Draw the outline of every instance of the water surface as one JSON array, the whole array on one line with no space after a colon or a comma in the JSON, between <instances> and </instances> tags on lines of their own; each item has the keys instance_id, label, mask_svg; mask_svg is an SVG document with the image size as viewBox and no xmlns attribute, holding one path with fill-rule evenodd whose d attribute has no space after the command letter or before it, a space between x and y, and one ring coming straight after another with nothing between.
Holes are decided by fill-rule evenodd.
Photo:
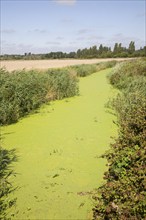
<instances>
[{"instance_id":1,"label":"water surface","mask_svg":"<svg viewBox=\"0 0 146 220\"><path fill-rule=\"evenodd\" d=\"M6 148L16 148L19 156L19 160L15 166L17 174L13 181L20 188L14 194L17 199L17 204L14 210L11 211L11 214L15 213L14 218L19 219L88 219L92 217L92 208L93 204L92 197L92 191L103 183L103 174L106 169L106 160L97 158L108 149L111 141L110 136L116 135L116 128L113 122L114 116L108 113L105 105L109 98L113 96L113 91L107 81L106 76L110 69L108 69L94 74L85 78L80 78L80 96L53 102L49 105L43 106L39 111L39 113L28 116L17 123L13 125L7 126L2 128L3 140L3 146Z\"/></svg>"}]
</instances>

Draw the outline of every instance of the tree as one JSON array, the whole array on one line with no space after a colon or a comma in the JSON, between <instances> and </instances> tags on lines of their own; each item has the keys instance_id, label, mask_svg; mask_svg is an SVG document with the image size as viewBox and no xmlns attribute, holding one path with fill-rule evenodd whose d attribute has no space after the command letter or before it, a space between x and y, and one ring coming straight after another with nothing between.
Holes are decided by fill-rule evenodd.
<instances>
[{"instance_id":1,"label":"tree","mask_svg":"<svg viewBox=\"0 0 146 220\"><path fill-rule=\"evenodd\" d=\"M131 41L129 45L129 46L128 50L130 54L133 54L135 51L135 42L133 41Z\"/></svg>"},{"instance_id":2,"label":"tree","mask_svg":"<svg viewBox=\"0 0 146 220\"><path fill-rule=\"evenodd\" d=\"M118 52L118 43L115 43L113 51L114 54L117 54Z\"/></svg>"},{"instance_id":3,"label":"tree","mask_svg":"<svg viewBox=\"0 0 146 220\"><path fill-rule=\"evenodd\" d=\"M103 46L104 45L100 44L99 49L99 54L100 56L103 52Z\"/></svg>"}]
</instances>

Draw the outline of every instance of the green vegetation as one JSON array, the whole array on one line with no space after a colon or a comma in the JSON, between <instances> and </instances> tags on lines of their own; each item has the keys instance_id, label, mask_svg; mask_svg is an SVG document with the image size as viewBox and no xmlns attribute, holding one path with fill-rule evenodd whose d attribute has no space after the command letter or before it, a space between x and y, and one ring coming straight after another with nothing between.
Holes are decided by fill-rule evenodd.
<instances>
[{"instance_id":1,"label":"green vegetation","mask_svg":"<svg viewBox=\"0 0 146 220\"><path fill-rule=\"evenodd\" d=\"M102 58L109 58L128 57L145 57L146 55L146 46L145 46L142 48L136 50L135 47L135 42L131 41L129 44L128 48L124 47L123 47L121 43L115 43L113 50L110 47L104 46L101 44L98 49L96 45L95 45L89 48L79 49L78 48L77 52L64 53L60 51L58 52L52 52L45 54L31 54L31 52L27 53L26 53L23 55L10 55L4 54L6 55L1 55L0 58L2 60L31 60L50 59L63 59L70 58L79 59Z\"/></svg>"},{"instance_id":2,"label":"green vegetation","mask_svg":"<svg viewBox=\"0 0 146 220\"><path fill-rule=\"evenodd\" d=\"M0 82L1 86L0 101L0 124L5 125L3 124L8 124L16 122L22 117L40 107L43 103L47 103L51 100L61 99L78 95L79 91L78 80L77 76L86 76L94 72L114 66L116 64L115 60L110 62L107 62L94 65L82 65L76 66L60 69L51 69L43 72L39 72L35 70L26 71L26 70L17 71L13 71L11 74L4 69L0 69Z\"/></svg>"},{"instance_id":3,"label":"green vegetation","mask_svg":"<svg viewBox=\"0 0 146 220\"><path fill-rule=\"evenodd\" d=\"M104 174L105 183L97 191L97 196L95 197L96 205L94 209L93 208L94 219L128 219L132 219L137 220L146 218L146 190L145 165L144 161L146 161L146 142L145 138L146 130L146 92L145 88L146 82L146 64L145 60L136 60L138 61L125 62L116 66L109 78L111 84L116 88L120 89L120 93L110 104L116 113L118 119L117 124L119 127L119 133L118 137L112 145L111 143L111 150L104 154L103 157L107 159L108 163L108 171Z\"/></svg>"},{"instance_id":4,"label":"green vegetation","mask_svg":"<svg viewBox=\"0 0 146 220\"><path fill-rule=\"evenodd\" d=\"M112 85L117 88L122 90L125 89L131 88L131 83L136 85L137 87L139 84L139 79L143 84L145 83L146 69L146 64L145 59L141 59L137 60L129 61L126 62L117 64L113 71L109 76L109 80Z\"/></svg>"},{"instance_id":5,"label":"green vegetation","mask_svg":"<svg viewBox=\"0 0 146 220\"><path fill-rule=\"evenodd\" d=\"M1 128L4 144L7 149L11 149L11 145L16 147L19 160L15 167L15 172L18 173L14 179L15 185L20 187L14 193L14 197L17 197L16 205L11 211L12 216L11 219L87 219L91 218L92 212L92 191L101 185L103 173L106 169L106 160L97 158L107 150L111 140L110 136L116 135L116 125L111 122L116 118L106 112L105 104L109 98L113 96L113 91L107 81L106 76L112 69L105 70L79 79L80 96L63 99L50 102L50 105L44 105L39 109L37 114L32 114L18 122Z\"/></svg>"},{"instance_id":6,"label":"green vegetation","mask_svg":"<svg viewBox=\"0 0 146 220\"><path fill-rule=\"evenodd\" d=\"M48 93L49 101L51 97L51 100L59 99L58 100L65 98L70 97L77 95L78 95L79 92L78 81L77 77L75 73L69 70L71 69L67 68L63 68L65 69L60 69L54 70L56 69L49 70L45 73L48 75L48 79L49 87Z\"/></svg>"},{"instance_id":7,"label":"green vegetation","mask_svg":"<svg viewBox=\"0 0 146 220\"><path fill-rule=\"evenodd\" d=\"M41 104L53 99L61 99L66 97L70 97L78 94L78 81L76 76L71 74L66 70L49 70L46 72L42 73L35 71L28 71L24 70L20 71L17 71L10 73L3 69L0 69L0 82L1 86L0 101L1 105L0 106L0 124L8 124L12 123L17 122L19 118L38 108Z\"/></svg>"},{"instance_id":8,"label":"green vegetation","mask_svg":"<svg viewBox=\"0 0 146 220\"><path fill-rule=\"evenodd\" d=\"M86 64L88 65L82 64L84 65L78 65L71 67L76 71L77 75L77 76L82 77L84 77L96 72L97 66L98 65L92 65L88 64L90 65Z\"/></svg>"},{"instance_id":9,"label":"green vegetation","mask_svg":"<svg viewBox=\"0 0 146 220\"><path fill-rule=\"evenodd\" d=\"M21 174L21 182L16 176L16 185L24 185L17 195L19 200L17 217L22 218L30 217L35 218L37 210L41 207L40 218L45 218L48 216L54 218L77 218L82 217L87 218L87 211L91 205L86 197L78 197L78 195L94 194L92 190L96 187L96 172L92 172L96 165L93 156L98 152L96 156L103 154L103 158L107 159L108 163L108 170L104 176L105 182L98 190L94 197L96 205L93 210L93 219L135 219L133 220L145 219L146 215L145 188L146 184L145 173L145 148L146 144L145 140L146 124L146 93L145 89L146 79L146 63L144 59L128 61L116 64L115 61L91 65L84 65L76 66L60 69L53 69L43 72L22 70L10 73L3 69L0 70L1 93L0 98L1 103L0 108L0 121L2 125L16 122L21 117L38 108L44 103L50 103L51 100L61 99L73 96L79 94L78 76L84 77L100 70L115 66L108 79L113 87L120 90L116 98L109 102L110 106L117 115L117 124L119 128L119 133L118 137L111 146L110 150L104 153L111 134L111 117L108 121L103 108L103 104L109 92L105 78L106 71L101 74L95 74L85 79L80 79L81 95L70 101L64 101L44 106L37 115L33 115L14 125L3 127L5 133L11 134L6 136L5 142L8 147L11 143L19 149L23 160L17 168L17 172ZM6 219L8 209L15 203L15 199L10 199L9 195L15 188L9 183L9 179L13 172L11 168L11 162L16 161L15 150L4 150L0 147L0 166L2 167L0 175L1 180L0 203L0 219ZM105 168L104 161L98 161L100 169L100 179ZM37 176L35 187L31 188L30 182ZM98 139L94 144L91 152L91 140L95 140L98 135ZM91 122L94 117L97 127ZM103 145L100 151L96 146ZM96 108L96 99L98 102L98 111ZM56 206L59 207L57 213L52 210L56 210ZM86 127L90 127L90 131L86 129L82 129ZM131 51L134 49L133 44L131 44ZM94 177L88 178L91 173ZM46 206L46 201L48 201L49 206ZM86 161L83 165L80 161ZM72 202L72 210L69 209ZM98 122L102 119L102 123ZM18 147L22 144L22 148ZM89 162L92 166L88 166ZM61 194L61 198L57 197ZM34 203L34 207L30 206ZM83 205L84 209L80 209ZM28 155L29 151L31 158Z\"/></svg>"},{"instance_id":10,"label":"green vegetation","mask_svg":"<svg viewBox=\"0 0 146 220\"><path fill-rule=\"evenodd\" d=\"M57 99L61 99L73 96L78 94L78 82L77 75L82 76L83 71L86 71L86 75L90 74L97 70L103 69L107 66L110 66L116 63L110 62L107 64L101 64L95 65L93 69L92 66L86 65L67 68L61 69L55 69L49 70L45 72L31 71L21 70L23 71L15 71L11 73L8 72L4 69L0 69L0 82L1 86L0 103L1 101L0 110L0 122L2 125L17 122L19 118L25 115L41 106L41 104L45 103L49 101ZM15 199L10 199L9 194L14 191L13 185L9 182L9 178L14 174L11 168L11 162L16 161L15 150L5 150L0 147L0 165L1 169L0 174L0 219L7 219L7 213L9 208L15 204ZM77 68L79 69L77 72Z\"/></svg>"},{"instance_id":11,"label":"green vegetation","mask_svg":"<svg viewBox=\"0 0 146 220\"><path fill-rule=\"evenodd\" d=\"M17 158L16 157L14 148L13 150L9 150L3 149L0 145L0 220L6 220L8 219L7 214L8 214L8 210L15 204L16 199L10 199L9 194L13 192L15 189L10 180L14 173L12 169L12 163L16 161Z\"/></svg>"},{"instance_id":12,"label":"green vegetation","mask_svg":"<svg viewBox=\"0 0 146 220\"><path fill-rule=\"evenodd\" d=\"M72 69L77 73L75 74L79 77L85 77L91 74L99 71L102 70L109 68L111 68L116 65L117 62L115 61L110 61L108 62L103 62L95 64L87 64L72 66L71 69Z\"/></svg>"}]
</instances>

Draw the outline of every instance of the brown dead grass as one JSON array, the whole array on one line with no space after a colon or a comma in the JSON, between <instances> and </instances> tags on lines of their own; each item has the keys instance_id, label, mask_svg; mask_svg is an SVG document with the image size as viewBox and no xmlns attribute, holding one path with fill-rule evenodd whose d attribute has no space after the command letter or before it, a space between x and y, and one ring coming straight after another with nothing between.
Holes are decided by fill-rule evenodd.
<instances>
[{"instance_id":1,"label":"brown dead grass","mask_svg":"<svg viewBox=\"0 0 146 220\"><path fill-rule=\"evenodd\" d=\"M114 60L121 61L128 59L130 58L107 58L105 59L81 59L83 60L75 59L57 60L23 60L19 61L18 60L10 61L0 61L0 67L4 67L5 68L9 71L18 70L24 69L24 68L28 70L32 69L36 69L43 70L50 68L58 68L75 65L84 64L90 64L102 62Z\"/></svg>"}]
</instances>

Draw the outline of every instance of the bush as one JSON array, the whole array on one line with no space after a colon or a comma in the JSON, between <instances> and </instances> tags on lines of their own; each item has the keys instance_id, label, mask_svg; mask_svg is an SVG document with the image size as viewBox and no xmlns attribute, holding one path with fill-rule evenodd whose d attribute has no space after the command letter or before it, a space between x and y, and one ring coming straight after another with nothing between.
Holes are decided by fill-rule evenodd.
<instances>
[{"instance_id":1,"label":"bush","mask_svg":"<svg viewBox=\"0 0 146 220\"><path fill-rule=\"evenodd\" d=\"M104 70L105 69L114 67L117 63L117 61L113 60L114 61L102 62L95 65L97 65L96 70L97 71Z\"/></svg>"},{"instance_id":2,"label":"bush","mask_svg":"<svg viewBox=\"0 0 146 220\"><path fill-rule=\"evenodd\" d=\"M85 77L95 72L96 72L96 65L82 64L83 65L78 65L71 67L76 71L77 75L77 76L81 77Z\"/></svg>"},{"instance_id":3,"label":"bush","mask_svg":"<svg viewBox=\"0 0 146 220\"><path fill-rule=\"evenodd\" d=\"M93 210L94 219L130 219L134 220L145 219L146 215L146 199L146 189L145 166L144 162L146 159L146 142L145 138L146 130L146 94L145 90L144 75L142 72L143 68L140 68L140 71L137 71L137 76L135 72L132 77L134 80L130 80L130 83L125 79L126 86L122 87L122 92L111 102L111 106L117 114L118 119L117 123L119 127L119 133L118 137L115 141L115 143L111 144L111 149L102 156L107 159L108 163L108 171L104 174L105 184L100 187L97 192L96 202L96 206ZM126 69L125 65L128 65L128 69L130 64L126 62L126 64L122 64L121 68L125 68ZM125 78L132 74L127 72L125 73L123 72ZM138 60L135 64L136 66L139 62ZM120 80L124 76L120 75ZM116 85L119 84L117 80ZM134 67L137 69L137 66Z\"/></svg>"},{"instance_id":4,"label":"bush","mask_svg":"<svg viewBox=\"0 0 146 220\"><path fill-rule=\"evenodd\" d=\"M60 69L54 70L56 69L48 70L47 74L48 74L49 87L48 94L48 96L52 99L61 99L74 96L74 95L78 95L79 91L78 82L78 80L75 74L71 74L70 70L67 68L63 68L65 69Z\"/></svg>"},{"instance_id":5,"label":"bush","mask_svg":"<svg viewBox=\"0 0 146 220\"><path fill-rule=\"evenodd\" d=\"M12 123L17 122L19 118L23 116L40 107L42 103L45 103L52 99L61 99L66 97L70 97L78 94L78 82L77 77L72 75L66 70L50 70L46 72L41 73L33 70L29 71L24 70L20 71L15 71L10 73L3 69L0 69L0 82L1 86L0 101L0 124L8 124Z\"/></svg>"},{"instance_id":6,"label":"bush","mask_svg":"<svg viewBox=\"0 0 146 220\"><path fill-rule=\"evenodd\" d=\"M0 123L1 125L13 123L18 121L22 117L36 109L40 107L44 103L48 102L48 101L57 99L61 99L73 96L78 95L79 91L78 82L77 76L85 77L86 76L103 69L113 67L116 62L112 61L103 63L88 65L81 65L69 67L61 69L50 69L47 71L39 72L35 70L26 71L25 69L18 71L14 71L10 73L4 69L0 69L0 82L1 86L0 101Z\"/></svg>"},{"instance_id":7,"label":"bush","mask_svg":"<svg viewBox=\"0 0 146 220\"><path fill-rule=\"evenodd\" d=\"M4 72L2 69L2 73L0 70L1 80L1 85L0 104L1 102L0 111L0 123L3 124L7 124L12 123L18 121L18 119L31 111L37 108L43 103L47 100L46 99L45 97L47 93L48 84L47 79L47 77L38 73L33 71L29 71L27 72L23 70L19 72L17 71L12 73Z\"/></svg>"},{"instance_id":8,"label":"bush","mask_svg":"<svg viewBox=\"0 0 146 220\"><path fill-rule=\"evenodd\" d=\"M73 70L74 70L77 76L80 77L85 77L92 74L93 73L97 72L101 70L108 69L106 68L111 68L115 66L117 62L115 61L110 61L108 62L103 62L95 64L88 64L76 65L69 68Z\"/></svg>"},{"instance_id":9,"label":"bush","mask_svg":"<svg viewBox=\"0 0 146 220\"><path fill-rule=\"evenodd\" d=\"M15 150L8 150L10 151L3 149L0 145L0 219L3 220L9 219L7 216L9 208L10 208L15 204L16 200L17 199L10 199L9 194L15 190L16 188L13 187L12 183L10 183L10 177L14 175L14 173L11 166L13 165L11 164L17 160L15 153Z\"/></svg>"},{"instance_id":10,"label":"bush","mask_svg":"<svg viewBox=\"0 0 146 220\"><path fill-rule=\"evenodd\" d=\"M138 60L134 60L120 63L116 65L116 66L111 73L108 78L109 78L110 83L115 87L119 89L123 89L124 88L128 85L129 87L129 82L133 81L133 79L142 76L146 76L146 63L144 59L140 59Z\"/></svg>"}]
</instances>

